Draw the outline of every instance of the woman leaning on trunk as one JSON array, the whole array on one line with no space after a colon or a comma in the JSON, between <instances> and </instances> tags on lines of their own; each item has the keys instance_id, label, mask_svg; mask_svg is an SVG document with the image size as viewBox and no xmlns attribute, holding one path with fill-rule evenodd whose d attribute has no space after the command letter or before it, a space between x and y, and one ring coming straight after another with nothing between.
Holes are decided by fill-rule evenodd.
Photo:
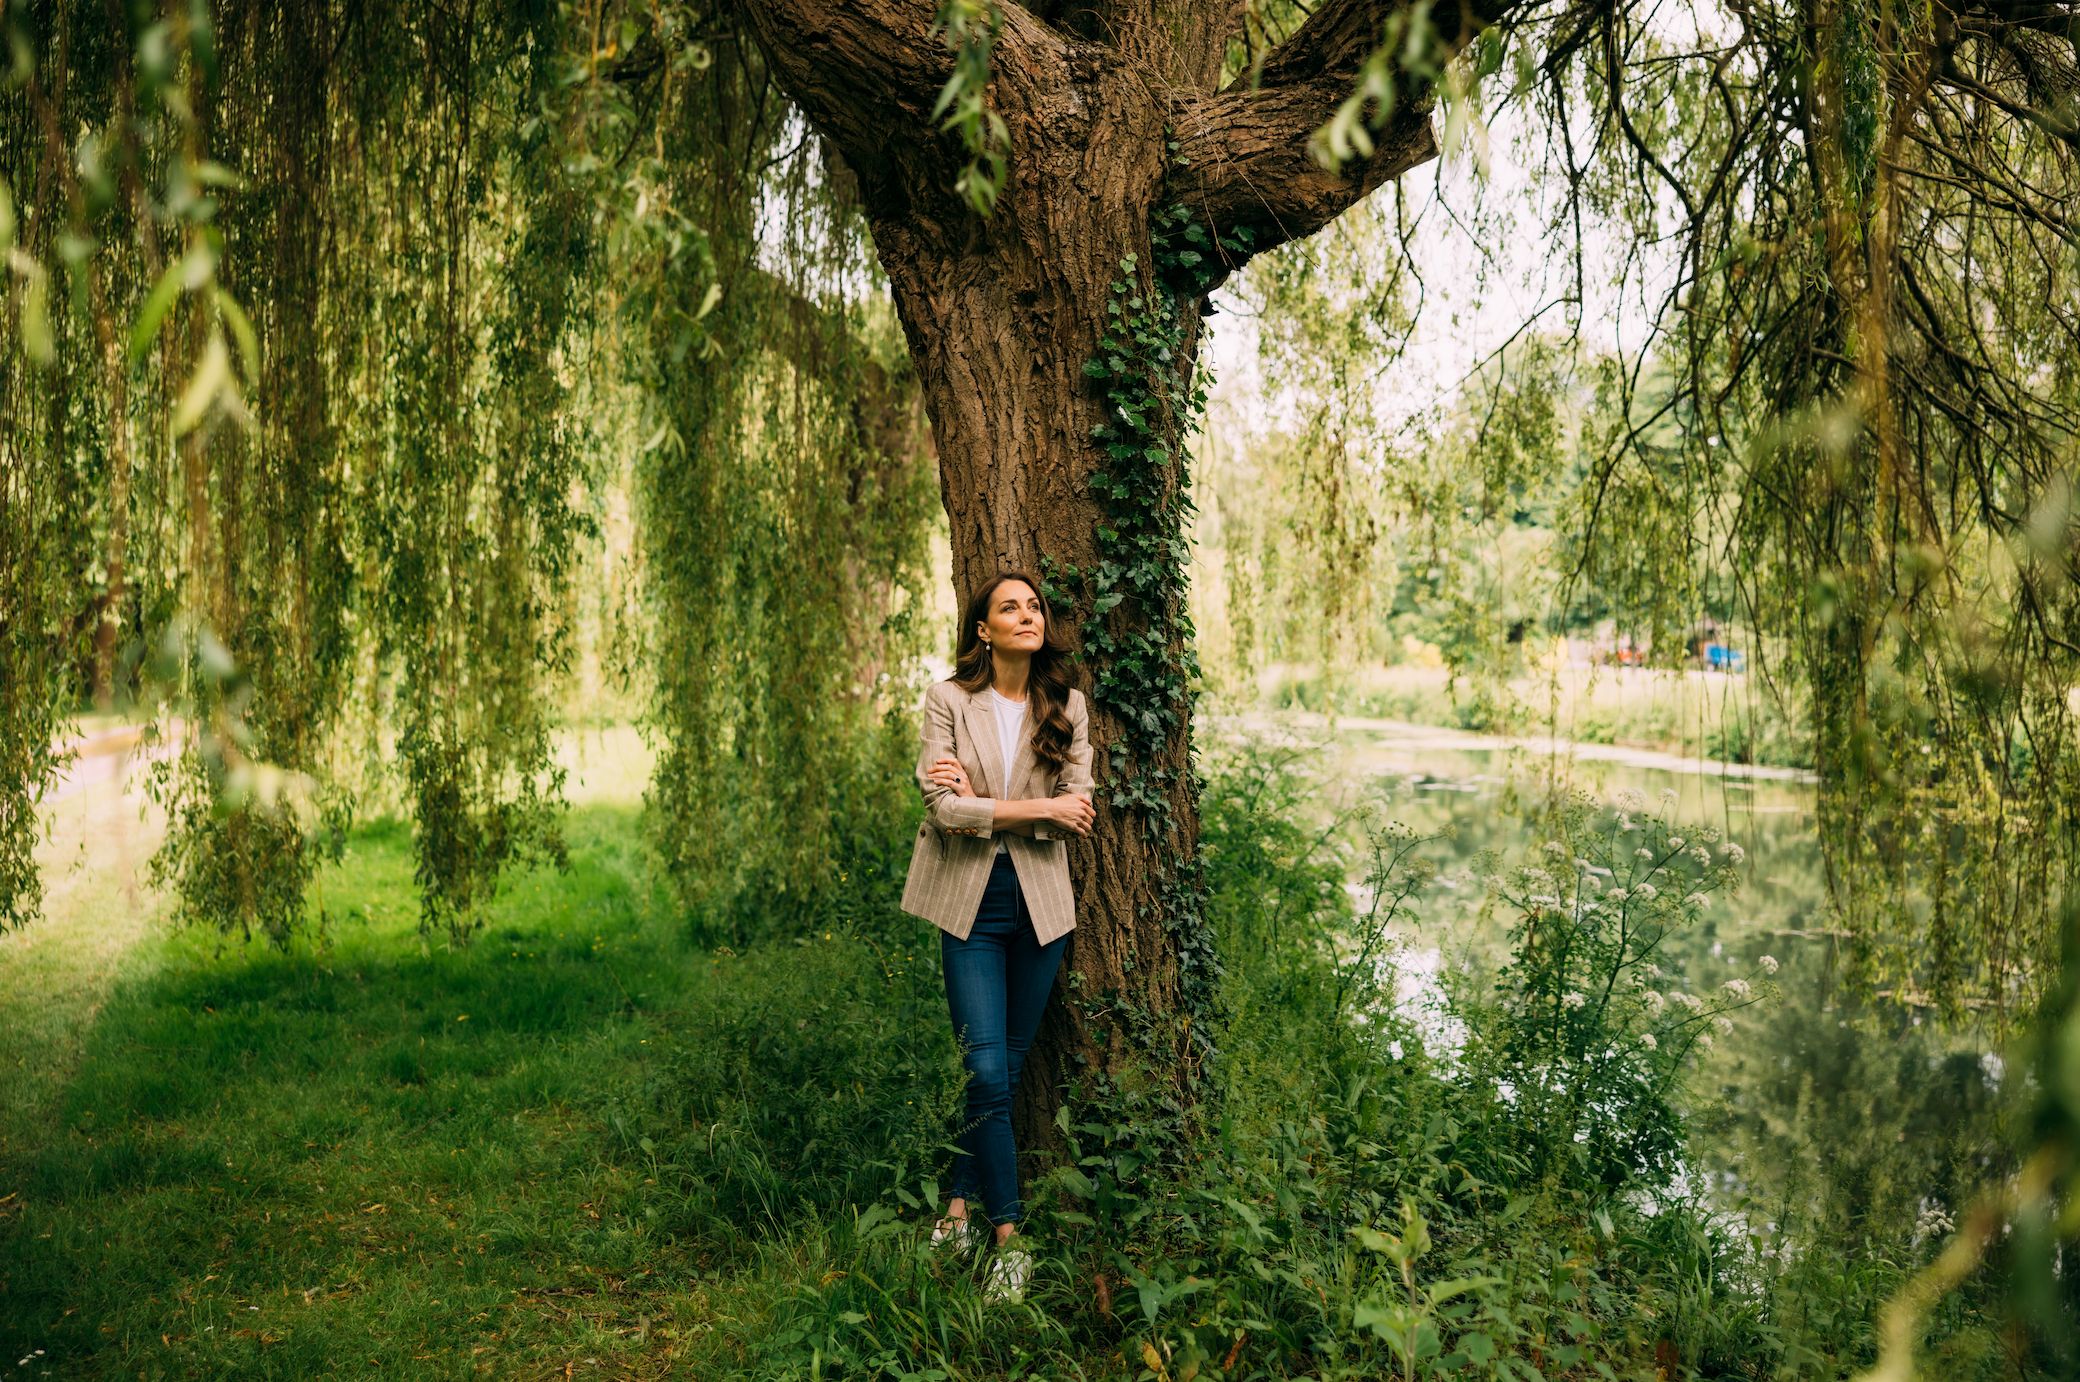
<instances>
[{"instance_id":1,"label":"woman leaning on trunk","mask_svg":"<svg viewBox=\"0 0 2080 1382\"><path fill-rule=\"evenodd\" d=\"M978 1197L994 1227L995 1249L986 1289L992 1300L1019 1300L1030 1275L1031 1255L1013 1240L1022 1211L1010 1111L1028 1049L1051 991L1076 914L1064 840L1089 833L1094 816L1087 707L1082 692L1068 685L1066 650L1037 583L1022 571L998 574L973 594L965 611L954 677L928 688L917 778L927 806L907 876L901 907L938 925L950 1016L969 1076L965 1121L952 1169L949 1205L932 1236L932 1244L954 1250L976 1247L981 1237L968 1213Z\"/></svg>"}]
</instances>

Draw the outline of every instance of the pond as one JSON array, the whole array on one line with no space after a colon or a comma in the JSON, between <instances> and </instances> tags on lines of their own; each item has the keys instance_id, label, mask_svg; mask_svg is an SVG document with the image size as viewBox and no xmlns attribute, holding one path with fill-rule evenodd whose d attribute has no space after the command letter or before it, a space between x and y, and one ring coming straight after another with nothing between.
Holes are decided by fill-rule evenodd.
<instances>
[{"instance_id":1,"label":"pond","mask_svg":"<svg viewBox=\"0 0 2080 1382\"><path fill-rule=\"evenodd\" d=\"M1398 1005L1426 1034L1426 1046L1448 1052L1460 1035L1442 993L1481 982L1508 953L1510 913L1501 908L1482 918L1484 851L1508 865L1529 862L1539 842L1533 814L1554 792L1580 788L1607 805L1632 792L1691 831L1710 826L1745 849L1741 886L1664 944L1661 965L1696 993L1757 974L1763 955L1774 956L1779 997L1744 1008L1690 1081L1691 1168L1676 1190L1700 1193L1720 1216L1740 1216L1763 1250L1786 1255L1818 1233L1840 1242L1919 1245L1946 1229L1978 1190L2009 1167L2002 1131L2007 1060L1986 1035L1945 1030L1923 1009L1857 994L1842 980L1837 937L1828 933L1811 787L1791 773L1742 778L1719 771L1673 771L1683 760L1603 751L1598 759L1410 727L1350 729L1317 736L1324 813L1364 803L1422 833L1450 832L1424 846L1441 870L1407 922L1395 925ZM1349 883L1362 913L1371 902L1364 883L1366 858Z\"/></svg>"}]
</instances>

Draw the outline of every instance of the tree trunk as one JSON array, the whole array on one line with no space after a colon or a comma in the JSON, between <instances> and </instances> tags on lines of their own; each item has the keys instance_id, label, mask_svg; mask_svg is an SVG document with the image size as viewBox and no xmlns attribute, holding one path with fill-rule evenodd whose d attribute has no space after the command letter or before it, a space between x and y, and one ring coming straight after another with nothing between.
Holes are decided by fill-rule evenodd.
<instances>
[{"instance_id":1,"label":"tree trunk","mask_svg":"<svg viewBox=\"0 0 2080 1382\"><path fill-rule=\"evenodd\" d=\"M1001 569L1041 570L1044 560L1086 569L1097 564L1101 508L1088 482L1100 458L1090 434L1107 420L1103 397L1082 372L1105 331L1107 304L1124 255L1149 263L1149 213L1164 183L1163 120L1146 88L1118 67L1091 72L1043 111L1025 112L1013 127L1023 158L990 223L937 225L886 213L892 201L863 181L876 248L887 273L931 418L943 498L951 526L955 593L960 600ZM1095 693L1087 666L1080 676L1091 706L1091 737L1098 769L1097 818L1089 839L1068 844L1080 922L1068 945L1059 995L1029 1056L1014 1119L1020 1144L1042 1159L1060 1144L1054 1120L1066 1081L1088 1068L1121 1078L1138 1053L1119 1022L1105 1019L1123 993L1158 1015L1178 1011L1177 950L1166 928L1158 883L1195 854L1199 822L1187 775L1189 722L1181 720L1155 767L1167 769L1173 832L1159 853L1137 815L1107 801L1104 767L1123 732L1117 708ZM1057 606L1070 646L1080 647L1079 611Z\"/></svg>"}]
</instances>

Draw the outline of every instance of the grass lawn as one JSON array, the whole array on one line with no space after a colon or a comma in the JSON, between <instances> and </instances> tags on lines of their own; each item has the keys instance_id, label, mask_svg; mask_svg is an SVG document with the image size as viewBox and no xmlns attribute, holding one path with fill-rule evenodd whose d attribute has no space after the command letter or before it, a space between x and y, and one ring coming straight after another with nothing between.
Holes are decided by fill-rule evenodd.
<instances>
[{"instance_id":1,"label":"grass lawn","mask_svg":"<svg viewBox=\"0 0 2080 1382\"><path fill-rule=\"evenodd\" d=\"M383 823L355 834L347 860L321 881L331 938L287 953L152 926L152 899L112 866L63 870L64 853L102 860L108 823L136 812L105 787L57 802L45 872L54 879L46 920L0 942L0 1037L9 1053L0 1099L0 1376L718 1376L747 1372L746 1350L833 1244L829 1226L781 1201L720 1233L730 1201L695 1222L684 1175L658 1186L659 1099L685 1041L728 1049L704 1024L722 1015L755 1034L788 983L839 984L853 971L883 979L873 952L841 935L814 949L729 956L690 948L643 865L633 798L647 764L612 765L607 786L573 788L572 873L521 876L497 899L488 928L466 949L420 941L407 828ZM155 836L150 819L133 828L124 857L134 869ZM826 1097L793 1076L773 1104ZM766 1199L789 1167L767 1165Z\"/></svg>"}]
</instances>

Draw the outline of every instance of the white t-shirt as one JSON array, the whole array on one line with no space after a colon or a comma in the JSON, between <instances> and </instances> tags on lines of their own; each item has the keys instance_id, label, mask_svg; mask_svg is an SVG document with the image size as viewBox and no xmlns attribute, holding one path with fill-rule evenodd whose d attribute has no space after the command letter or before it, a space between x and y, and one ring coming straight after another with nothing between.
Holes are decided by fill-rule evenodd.
<instances>
[{"instance_id":1,"label":"white t-shirt","mask_svg":"<svg viewBox=\"0 0 2080 1382\"><path fill-rule=\"evenodd\" d=\"M1003 769L999 782L999 795L1008 797L1016 754L1026 718L1027 702L1008 699L991 686L990 691L993 703L1002 756ZM1003 834L997 836L996 853L1008 853L1008 843Z\"/></svg>"}]
</instances>

